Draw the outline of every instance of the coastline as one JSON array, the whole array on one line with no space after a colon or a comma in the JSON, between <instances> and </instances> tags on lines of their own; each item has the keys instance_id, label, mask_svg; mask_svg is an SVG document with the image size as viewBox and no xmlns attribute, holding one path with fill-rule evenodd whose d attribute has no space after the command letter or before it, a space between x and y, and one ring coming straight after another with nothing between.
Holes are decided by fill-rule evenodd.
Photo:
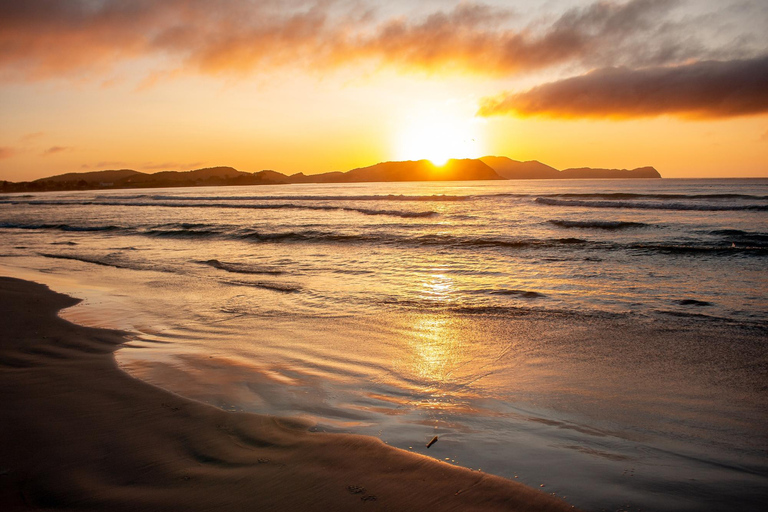
<instances>
[{"instance_id":1,"label":"coastline","mask_svg":"<svg viewBox=\"0 0 768 512\"><path fill-rule=\"evenodd\" d=\"M572 510L563 500L506 479L451 465L385 445L377 439L359 435L310 433L305 424L289 419L225 411L181 397L131 377L117 368L113 353L125 340L120 332L77 326L58 317L58 311L79 302L39 284L2 276L0 286L4 331L0 344L0 395L5 417L0 426L0 502L5 510L42 509L52 507L74 510L243 510L357 510L361 507L377 510Z\"/></svg>"}]
</instances>

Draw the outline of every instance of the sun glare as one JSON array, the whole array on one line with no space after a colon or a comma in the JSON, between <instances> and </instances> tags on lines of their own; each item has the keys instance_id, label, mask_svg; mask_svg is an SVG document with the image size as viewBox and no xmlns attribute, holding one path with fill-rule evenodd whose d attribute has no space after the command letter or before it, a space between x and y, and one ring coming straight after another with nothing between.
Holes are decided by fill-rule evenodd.
<instances>
[{"instance_id":1,"label":"sun glare","mask_svg":"<svg viewBox=\"0 0 768 512\"><path fill-rule=\"evenodd\" d=\"M445 113L437 113L433 112L413 117L405 122L398 134L397 149L398 160L416 160L427 159L436 165L442 166L451 158L476 158L480 157L479 131L477 127L477 121L471 118L465 119Z\"/></svg>"}]
</instances>

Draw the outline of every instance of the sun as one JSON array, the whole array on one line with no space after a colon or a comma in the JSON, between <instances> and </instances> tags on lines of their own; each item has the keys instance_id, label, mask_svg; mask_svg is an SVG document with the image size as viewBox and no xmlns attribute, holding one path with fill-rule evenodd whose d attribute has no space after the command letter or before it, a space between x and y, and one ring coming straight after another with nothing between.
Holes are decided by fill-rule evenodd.
<instances>
[{"instance_id":1,"label":"sun","mask_svg":"<svg viewBox=\"0 0 768 512\"><path fill-rule=\"evenodd\" d=\"M464 118L444 112L428 112L411 118L401 125L398 135L397 146L397 155L399 160L416 160L427 159L437 166L442 166L451 158L478 158L480 149L479 136L476 122L471 118Z\"/></svg>"}]
</instances>

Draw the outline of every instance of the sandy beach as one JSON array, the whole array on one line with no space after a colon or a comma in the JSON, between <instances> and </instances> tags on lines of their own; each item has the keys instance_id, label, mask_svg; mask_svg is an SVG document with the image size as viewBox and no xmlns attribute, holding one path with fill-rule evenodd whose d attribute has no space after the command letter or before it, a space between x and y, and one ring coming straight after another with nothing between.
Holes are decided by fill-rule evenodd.
<instances>
[{"instance_id":1,"label":"sandy beach","mask_svg":"<svg viewBox=\"0 0 768 512\"><path fill-rule=\"evenodd\" d=\"M241 413L231 413L188 400L132 378L118 369L112 354L125 340L120 332L81 327L58 318L57 311L78 303L75 299L53 292L41 285L12 278L0 278L0 298L3 314L3 334L0 340L0 397L3 414L0 430L0 500L3 510L53 509L86 510L572 510L565 502L539 491L505 479L454 466L390 447L375 438L351 435L311 433L304 424L287 419Z\"/></svg>"}]
</instances>

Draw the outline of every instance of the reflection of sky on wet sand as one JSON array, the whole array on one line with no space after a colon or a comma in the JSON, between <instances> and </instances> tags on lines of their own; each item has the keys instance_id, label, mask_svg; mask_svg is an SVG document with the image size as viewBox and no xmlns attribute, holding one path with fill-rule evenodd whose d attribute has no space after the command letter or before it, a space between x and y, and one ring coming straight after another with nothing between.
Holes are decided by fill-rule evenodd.
<instances>
[{"instance_id":1,"label":"reflection of sky on wet sand","mask_svg":"<svg viewBox=\"0 0 768 512\"><path fill-rule=\"evenodd\" d=\"M344 318L294 318L289 321L243 315L218 323L199 321L141 330L117 356L124 369L145 380L225 409L303 418L320 429L375 435L395 446L509 477L519 476L523 482L564 493L577 494L584 474L601 474L623 494L629 490L614 478L630 466L639 468L633 479L637 482L696 476L698 462L675 455L677 440L707 439L706 430L715 427L738 434L746 429L758 433L759 412L744 426L727 421L732 415L728 389L735 389L731 382L719 392L706 382L716 368L701 372L695 354L675 351L686 343L658 332L644 332L642 323L624 323L556 314L474 315L451 310L452 277L437 268L412 285L421 291L421 299L449 306L423 311L418 309ZM663 431L669 454L651 452L645 440ZM210 301L215 293L236 295L242 291L224 288L194 292ZM73 309L72 318L91 312L98 317L100 304ZM427 451L425 444L436 434L441 439ZM107 307L114 316L119 306L111 301ZM670 423L671 411L684 422ZM126 290L135 301L137 290Z\"/></svg>"}]
</instances>

